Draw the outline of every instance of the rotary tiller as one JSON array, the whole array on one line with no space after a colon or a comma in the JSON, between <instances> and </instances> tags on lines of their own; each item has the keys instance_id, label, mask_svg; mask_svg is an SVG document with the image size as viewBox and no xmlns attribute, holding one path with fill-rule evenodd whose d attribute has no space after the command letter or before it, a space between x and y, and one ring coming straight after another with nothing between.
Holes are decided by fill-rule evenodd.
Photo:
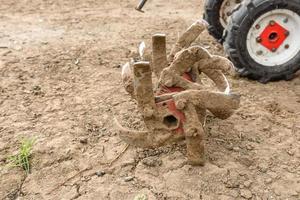
<instances>
[{"instance_id":1,"label":"rotary tiller","mask_svg":"<svg viewBox=\"0 0 300 200\"><path fill-rule=\"evenodd\" d=\"M143 44L140 49L140 60L131 61L123 66L122 71L122 78L125 89L138 104L138 108L141 113L146 126L146 131L141 131L129 130L123 127L116 121L120 136L125 142L138 147L153 148L172 143L183 139L186 140L188 161L194 165L204 165L204 129L207 111L209 111L218 118L225 119L229 117L239 106L239 96L230 92L229 84L223 72L230 70L233 64L227 59L216 55L212 55L205 49L200 46L191 46L192 43L205 28L206 24L202 21L197 21L180 37L168 56L166 52L166 36L163 34L157 34L152 37L152 57L151 62L145 61L143 53ZM203 84L200 79L201 72L209 78L215 83L216 87L213 89ZM152 82L152 70L158 79L158 81L155 88Z\"/></svg>"}]
</instances>

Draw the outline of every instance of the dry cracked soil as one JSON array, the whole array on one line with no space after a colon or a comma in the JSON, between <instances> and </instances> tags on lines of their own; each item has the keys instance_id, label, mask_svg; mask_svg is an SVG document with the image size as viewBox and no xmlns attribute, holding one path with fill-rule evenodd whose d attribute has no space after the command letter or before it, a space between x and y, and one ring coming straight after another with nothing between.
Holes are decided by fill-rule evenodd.
<instances>
[{"instance_id":1,"label":"dry cracked soil","mask_svg":"<svg viewBox=\"0 0 300 200\"><path fill-rule=\"evenodd\" d=\"M195 199L212 200L250 199L257 200L300 200L300 78L299 73L294 80L275 82L264 85L253 81L241 78L230 78L233 90L242 95L240 108L230 119L222 121L210 116L206 126L206 165L202 167L193 167L186 164L185 145L180 143L156 149L139 149L129 146L120 140L113 124L114 116L129 128L143 129L136 105L122 87L120 66L136 53L137 46L143 40L149 48L152 33L165 32L168 38L168 50L182 32L195 20L201 18L203 11L203 0L195 0L149 1L144 14L133 10L137 2L132 0L0 0L0 172L0 199L70 199L129 200L138 199L159 200ZM9 156L16 154L22 138L35 138L31 160L31 172L27 177L22 169L7 167ZM206 32L196 41L215 54L224 55L222 47Z\"/></svg>"}]
</instances>

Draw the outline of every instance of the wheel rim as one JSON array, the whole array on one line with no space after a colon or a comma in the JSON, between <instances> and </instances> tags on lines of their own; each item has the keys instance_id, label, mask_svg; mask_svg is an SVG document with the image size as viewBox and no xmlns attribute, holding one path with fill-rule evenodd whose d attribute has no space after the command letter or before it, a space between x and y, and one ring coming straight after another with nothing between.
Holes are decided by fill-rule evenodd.
<instances>
[{"instance_id":1,"label":"wheel rim","mask_svg":"<svg viewBox=\"0 0 300 200\"><path fill-rule=\"evenodd\" d=\"M232 12L236 6L237 5L242 1L240 0L224 0L221 5L220 12L219 10L220 21L221 25L225 28L227 26L229 19L230 15L231 17Z\"/></svg>"},{"instance_id":2,"label":"wheel rim","mask_svg":"<svg viewBox=\"0 0 300 200\"><path fill-rule=\"evenodd\" d=\"M300 16L296 13L290 10L286 9L276 9L266 13L261 16L254 22L247 35L247 49L252 59L256 62L262 65L267 66L274 66L281 65L286 63L292 59L299 53L300 49L300 42L298 42L300 33L299 26L300 28Z\"/></svg>"}]
</instances>

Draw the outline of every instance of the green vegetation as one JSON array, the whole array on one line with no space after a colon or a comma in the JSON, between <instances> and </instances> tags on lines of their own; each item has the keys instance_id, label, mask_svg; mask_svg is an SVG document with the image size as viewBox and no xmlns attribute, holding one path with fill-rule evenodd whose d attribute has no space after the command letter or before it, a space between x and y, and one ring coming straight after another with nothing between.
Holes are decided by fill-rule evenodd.
<instances>
[{"instance_id":1,"label":"green vegetation","mask_svg":"<svg viewBox=\"0 0 300 200\"><path fill-rule=\"evenodd\" d=\"M29 175L31 166L30 161L30 157L32 153L32 148L35 141L34 139L25 139L21 141L21 145L18 154L10 157L9 159L10 163L10 167L20 167L24 169L26 173L27 175L28 173Z\"/></svg>"}]
</instances>

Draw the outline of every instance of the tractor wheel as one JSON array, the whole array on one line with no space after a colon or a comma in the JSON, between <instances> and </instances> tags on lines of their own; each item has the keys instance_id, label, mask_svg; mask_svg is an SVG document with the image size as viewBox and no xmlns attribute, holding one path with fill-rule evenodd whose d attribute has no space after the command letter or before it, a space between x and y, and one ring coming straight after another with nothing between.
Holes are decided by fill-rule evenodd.
<instances>
[{"instance_id":1,"label":"tractor wheel","mask_svg":"<svg viewBox=\"0 0 300 200\"><path fill-rule=\"evenodd\" d=\"M216 39L221 42L222 37L224 29L226 28L229 18L233 11L235 7L239 4L240 4L241 0L206 0L205 5L205 12L203 17L208 23L209 24L208 29L209 33Z\"/></svg>"},{"instance_id":2,"label":"tractor wheel","mask_svg":"<svg viewBox=\"0 0 300 200\"><path fill-rule=\"evenodd\" d=\"M295 72L300 69L300 44L299 40L300 32L300 5L299 0L290 0L286 1L272 0L246 0L241 5L233 14L228 24L227 29L224 35L225 38L224 45L225 50L241 76L246 76L250 78L258 80L263 83L270 81L283 79L290 80Z\"/></svg>"}]
</instances>

